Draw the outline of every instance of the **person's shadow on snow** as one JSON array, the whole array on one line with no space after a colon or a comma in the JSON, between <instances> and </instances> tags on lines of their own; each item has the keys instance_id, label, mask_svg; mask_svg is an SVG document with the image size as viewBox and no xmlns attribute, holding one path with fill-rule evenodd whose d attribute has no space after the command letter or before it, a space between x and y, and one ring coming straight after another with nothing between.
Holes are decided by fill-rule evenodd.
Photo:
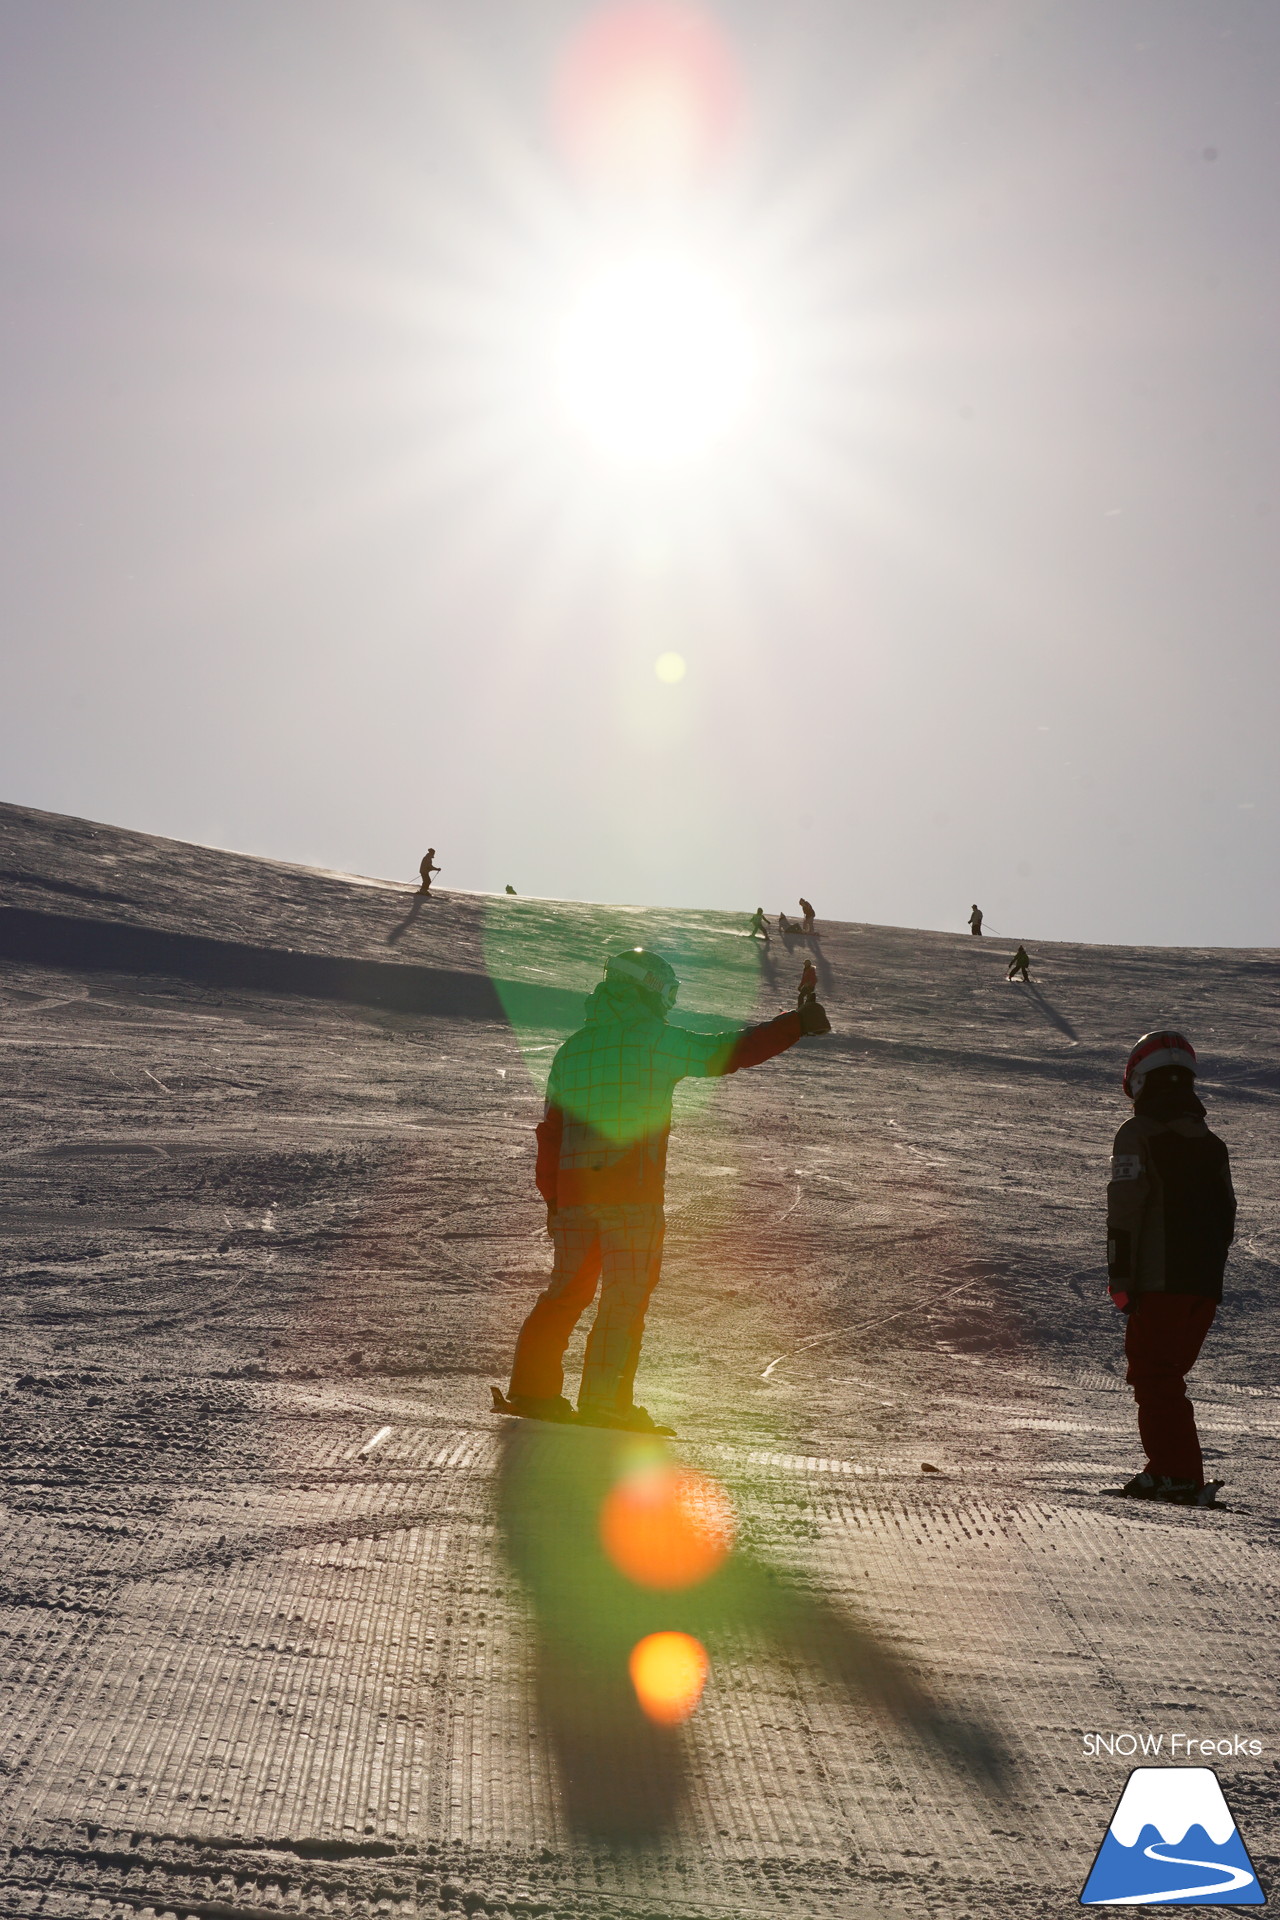
<instances>
[{"instance_id":1,"label":"person's shadow on snow","mask_svg":"<svg viewBox=\"0 0 1280 1920\"><path fill-rule=\"evenodd\" d=\"M770 945L766 942L758 942L760 970L762 978L771 991L776 990L778 982L778 976Z\"/></svg>"},{"instance_id":2,"label":"person's shadow on snow","mask_svg":"<svg viewBox=\"0 0 1280 1920\"><path fill-rule=\"evenodd\" d=\"M1074 1043L1079 1044L1079 1037L1069 1020L1049 1002L1038 985L1028 980L1024 984L1028 995L1035 1003L1049 1024Z\"/></svg>"},{"instance_id":3,"label":"person's shadow on snow","mask_svg":"<svg viewBox=\"0 0 1280 1920\"><path fill-rule=\"evenodd\" d=\"M803 937L813 958L819 980L819 988L824 995L830 992L834 984L834 975L830 964L826 959L821 946L820 937L815 933Z\"/></svg>"},{"instance_id":4,"label":"person's shadow on snow","mask_svg":"<svg viewBox=\"0 0 1280 1920\"><path fill-rule=\"evenodd\" d=\"M421 913L424 902L429 896L421 891L415 895L408 913L386 936L386 944L395 945L415 923Z\"/></svg>"},{"instance_id":5,"label":"person's shadow on snow","mask_svg":"<svg viewBox=\"0 0 1280 1920\"><path fill-rule=\"evenodd\" d=\"M701 1769L713 1778L716 1760L687 1743L676 1715L646 1715L631 1677L635 1655L651 1634L680 1636L717 1661L746 1641L775 1653L789 1673L802 1662L818 1687L845 1698L863 1718L876 1716L976 1793L1007 1793L1013 1763L995 1726L942 1698L874 1625L801 1574L772 1563L714 1529L722 1493L644 1436L520 1420L503 1431L497 1482L500 1533L508 1565L524 1589L531 1622L538 1717L557 1760L567 1824L580 1837L634 1846L660 1844L686 1823ZM699 1565L647 1569L647 1562L686 1551L694 1540ZM713 1503L691 1523L681 1502L688 1485ZM639 1508L629 1510L627 1488L640 1486ZM633 1534L628 1512L642 1515Z\"/></svg>"}]
</instances>

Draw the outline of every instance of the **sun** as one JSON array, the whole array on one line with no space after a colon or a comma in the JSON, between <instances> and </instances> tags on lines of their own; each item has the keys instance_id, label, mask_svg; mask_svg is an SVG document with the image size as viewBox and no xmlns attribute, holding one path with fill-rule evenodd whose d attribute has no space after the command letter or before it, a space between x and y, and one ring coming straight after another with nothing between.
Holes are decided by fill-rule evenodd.
<instances>
[{"instance_id":1,"label":"sun","mask_svg":"<svg viewBox=\"0 0 1280 1920\"><path fill-rule=\"evenodd\" d=\"M617 463L636 466L675 465L715 447L744 416L756 376L758 355L750 324L731 288L695 262L661 254L638 254L603 267L581 289L566 315L559 336L556 373L559 398L571 422L585 438Z\"/></svg>"}]
</instances>

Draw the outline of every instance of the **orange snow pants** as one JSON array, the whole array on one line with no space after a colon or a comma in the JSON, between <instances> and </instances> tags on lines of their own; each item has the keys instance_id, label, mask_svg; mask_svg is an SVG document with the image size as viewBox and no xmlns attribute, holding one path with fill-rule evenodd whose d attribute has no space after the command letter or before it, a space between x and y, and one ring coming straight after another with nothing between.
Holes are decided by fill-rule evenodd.
<instances>
[{"instance_id":1,"label":"orange snow pants","mask_svg":"<svg viewBox=\"0 0 1280 1920\"><path fill-rule=\"evenodd\" d=\"M552 1222L555 1256L551 1281L535 1303L519 1334L510 1385L510 1394L550 1399L563 1392L563 1360L569 1338L600 1284L600 1300L587 1344L577 1405L621 1412L630 1409L648 1302L659 1278L664 1232L664 1213L661 1205L631 1204L610 1206L560 1208Z\"/></svg>"}]
</instances>

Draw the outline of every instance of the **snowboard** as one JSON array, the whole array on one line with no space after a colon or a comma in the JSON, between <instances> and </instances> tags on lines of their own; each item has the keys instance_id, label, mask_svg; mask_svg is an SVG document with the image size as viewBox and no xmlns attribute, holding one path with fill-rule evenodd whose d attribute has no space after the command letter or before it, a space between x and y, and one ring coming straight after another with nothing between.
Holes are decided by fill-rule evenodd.
<instances>
[{"instance_id":1,"label":"snowboard","mask_svg":"<svg viewBox=\"0 0 1280 1920\"><path fill-rule=\"evenodd\" d=\"M576 1426L582 1431L617 1433L625 1434L638 1433L647 1438L677 1438L674 1429L659 1426L653 1430L598 1426L588 1422L545 1421L539 1423L562 1429ZM538 1418L523 1414L511 1404L500 1387L491 1384L492 1412L518 1419Z\"/></svg>"},{"instance_id":2,"label":"snowboard","mask_svg":"<svg viewBox=\"0 0 1280 1920\"><path fill-rule=\"evenodd\" d=\"M492 1412L518 1419L533 1417L521 1413L508 1399L500 1387L491 1384ZM565 1421L548 1421L541 1424L564 1426L572 1424Z\"/></svg>"}]
</instances>

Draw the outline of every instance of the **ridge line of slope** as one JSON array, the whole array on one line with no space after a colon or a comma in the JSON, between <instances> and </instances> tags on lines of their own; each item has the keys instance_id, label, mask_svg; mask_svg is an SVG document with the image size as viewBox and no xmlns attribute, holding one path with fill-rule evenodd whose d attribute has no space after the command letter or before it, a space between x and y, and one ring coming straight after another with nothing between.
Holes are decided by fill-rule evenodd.
<instances>
[{"instance_id":1,"label":"ridge line of slope","mask_svg":"<svg viewBox=\"0 0 1280 1920\"><path fill-rule=\"evenodd\" d=\"M208 985L271 991L396 1011L506 1021L514 999L519 1001L521 1018L531 1025L578 1025L583 993L521 981L498 981L485 974L402 962L349 958L216 939L208 935L170 932L127 924L7 906L0 908L0 957L87 970L167 975Z\"/></svg>"}]
</instances>

